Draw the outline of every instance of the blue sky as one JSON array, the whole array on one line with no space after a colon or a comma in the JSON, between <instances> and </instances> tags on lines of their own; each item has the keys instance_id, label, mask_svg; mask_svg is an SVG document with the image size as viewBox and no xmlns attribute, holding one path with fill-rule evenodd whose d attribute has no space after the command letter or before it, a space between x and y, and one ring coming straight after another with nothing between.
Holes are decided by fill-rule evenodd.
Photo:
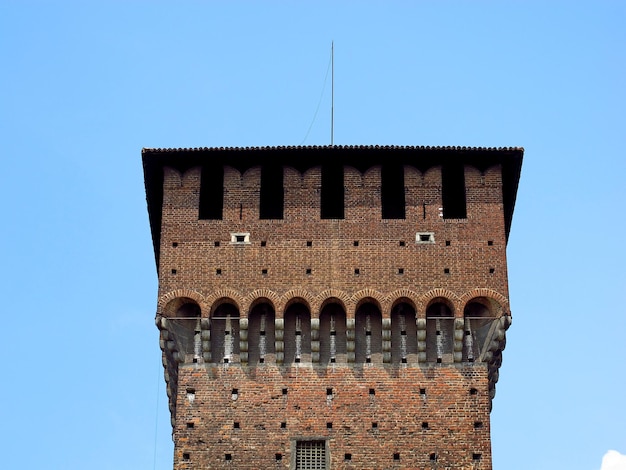
<instances>
[{"instance_id":1,"label":"blue sky","mask_svg":"<svg viewBox=\"0 0 626 470\"><path fill-rule=\"evenodd\" d=\"M624 218L626 149L626 4L620 1L465 1L363 2L56 1L0 0L0 201L4 224L0 224L3 368L0 426L4 468L45 469L172 469L172 447L155 318L157 280L145 201L140 151L142 147L172 147L328 144L330 140L330 84L323 90L332 39L335 43L335 144L523 146L526 152L508 248L512 319L492 416L493 468L599 470L609 449L626 455L626 343ZM626 464L609 467L610 453L602 470L623 470Z\"/></svg>"}]
</instances>

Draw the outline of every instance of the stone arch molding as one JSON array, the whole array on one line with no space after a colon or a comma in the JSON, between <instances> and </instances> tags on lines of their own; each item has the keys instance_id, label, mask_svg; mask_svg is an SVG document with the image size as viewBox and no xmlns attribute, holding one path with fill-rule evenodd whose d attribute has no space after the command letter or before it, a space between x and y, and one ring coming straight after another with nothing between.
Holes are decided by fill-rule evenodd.
<instances>
[{"instance_id":1,"label":"stone arch molding","mask_svg":"<svg viewBox=\"0 0 626 470\"><path fill-rule=\"evenodd\" d=\"M168 304L177 299L188 298L196 302L199 306L201 310L201 316L205 316L208 315L209 309L207 304L203 295L195 291L188 289L179 289L168 292L160 297L157 303L157 315L165 316L165 311Z\"/></svg>"},{"instance_id":2,"label":"stone arch molding","mask_svg":"<svg viewBox=\"0 0 626 470\"><path fill-rule=\"evenodd\" d=\"M475 288L462 295L459 299L459 304L462 312L467 304L475 298L480 297L485 297L495 301L499 304L501 311L498 313L505 315L510 315L509 302L507 298L495 290L487 288Z\"/></svg>"},{"instance_id":3,"label":"stone arch molding","mask_svg":"<svg viewBox=\"0 0 626 470\"><path fill-rule=\"evenodd\" d=\"M230 300L235 306L242 316L242 313L247 311L244 297L238 291L228 288L222 288L224 289L219 289L213 292L206 298L206 302L210 307L207 311L207 316L219 306L227 300Z\"/></svg>"},{"instance_id":4,"label":"stone arch molding","mask_svg":"<svg viewBox=\"0 0 626 470\"><path fill-rule=\"evenodd\" d=\"M449 301L454 308L454 312L455 316L459 316L459 311L462 317L463 310L460 305L459 298L454 292L443 288L435 288L421 295L419 298L417 306L418 315L425 316L428 304L433 300L437 298L443 298Z\"/></svg>"}]
</instances>

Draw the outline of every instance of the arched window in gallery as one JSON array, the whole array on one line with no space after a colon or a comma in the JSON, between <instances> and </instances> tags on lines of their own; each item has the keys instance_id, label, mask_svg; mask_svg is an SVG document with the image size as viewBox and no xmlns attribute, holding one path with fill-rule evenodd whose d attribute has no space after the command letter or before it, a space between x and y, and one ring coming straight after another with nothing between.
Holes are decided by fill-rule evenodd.
<instances>
[{"instance_id":1,"label":"arched window in gallery","mask_svg":"<svg viewBox=\"0 0 626 470\"><path fill-rule=\"evenodd\" d=\"M221 303L211 315L211 347L213 362L220 363L226 363L238 362L239 348L239 311L232 303Z\"/></svg>"},{"instance_id":2,"label":"arched window in gallery","mask_svg":"<svg viewBox=\"0 0 626 470\"><path fill-rule=\"evenodd\" d=\"M311 350L311 318L309 308L303 303L297 302L290 305L287 309L284 316L284 364L306 362L310 362Z\"/></svg>"},{"instance_id":3,"label":"arched window in gallery","mask_svg":"<svg viewBox=\"0 0 626 470\"><path fill-rule=\"evenodd\" d=\"M486 352L485 348L489 346L490 337L493 333L494 321L492 310L494 306L491 300L483 297L470 300L464 309L464 337L463 360L469 362L478 362L482 360L481 357Z\"/></svg>"},{"instance_id":4,"label":"arched window in gallery","mask_svg":"<svg viewBox=\"0 0 626 470\"><path fill-rule=\"evenodd\" d=\"M382 363L382 316L378 307L372 302L367 302L362 304L357 308L355 321L356 363Z\"/></svg>"},{"instance_id":5,"label":"arched window in gallery","mask_svg":"<svg viewBox=\"0 0 626 470\"><path fill-rule=\"evenodd\" d=\"M166 316L169 318L168 327L175 339L178 351L183 354L186 362L192 362L192 359L198 360L202 356L201 345L200 323L201 311L200 306L193 299L187 298L177 298L168 303L165 309Z\"/></svg>"},{"instance_id":6,"label":"arched window in gallery","mask_svg":"<svg viewBox=\"0 0 626 470\"><path fill-rule=\"evenodd\" d=\"M260 363L268 362L268 355L270 363L274 361L275 347L275 315L274 308L267 302L259 303L253 307L249 315L248 331L249 351L249 365Z\"/></svg>"},{"instance_id":7,"label":"arched window in gallery","mask_svg":"<svg viewBox=\"0 0 626 470\"><path fill-rule=\"evenodd\" d=\"M391 314L392 346L392 363L396 364L400 363L417 362L417 338L415 310L408 302L400 302L393 307Z\"/></svg>"},{"instance_id":8,"label":"arched window in gallery","mask_svg":"<svg viewBox=\"0 0 626 470\"><path fill-rule=\"evenodd\" d=\"M446 299L441 297L432 300L427 308L426 313L427 324L426 329L426 339L427 345L426 350L428 362L449 363L453 363L454 331L454 316L451 303Z\"/></svg>"},{"instance_id":9,"label":"arched window in gallery","mask_svg":"<svg viewBox=\"0 0 626 470\"><path fill-rule=\"evenodd\" d=\"M322 309L320 316L320 363L325 364L339 362L346 362L346 316L345 312L339 303L328 303Z\"/></svg>"}]
</instances>

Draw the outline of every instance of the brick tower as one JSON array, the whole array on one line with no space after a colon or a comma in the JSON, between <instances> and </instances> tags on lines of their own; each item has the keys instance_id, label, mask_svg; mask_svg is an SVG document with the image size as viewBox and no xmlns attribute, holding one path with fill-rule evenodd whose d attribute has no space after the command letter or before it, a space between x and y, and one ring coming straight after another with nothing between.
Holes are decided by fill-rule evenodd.
<instances>
[{"instance_id":1,"label":"brick tower","mask_svg":"<svg viewBox=\"0 0 626 470\"><path fill-rule=\"evenodd\" d=\"M491 469L490 412L511 314L508 299L506 249L523 154L520 148L331 146L315 147L148 149L142 150L148 206L159 281L156 322L159 331L175 448L174 469Z\"/></svg>"}]
</instances>

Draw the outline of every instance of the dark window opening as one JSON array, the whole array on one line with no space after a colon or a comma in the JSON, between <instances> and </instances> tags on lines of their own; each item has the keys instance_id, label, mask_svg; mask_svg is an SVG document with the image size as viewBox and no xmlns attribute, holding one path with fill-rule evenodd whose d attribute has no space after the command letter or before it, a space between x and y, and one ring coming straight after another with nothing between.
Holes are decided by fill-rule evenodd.
<instances>
[{"instance_id":1,"label":"dark window opening","mask_svg":"<svg viewBox=\"0 0 626 470\"><path fill-rule=\"evenodd\" d=\"M349 461L352 459L352 455L349 453L345 453L344 456L344 460Z\"/></svg>"},{"instance_id":2,"label":"dark window opening","mask_svg":"<svg viewBox=\"0 0 626 470\"><path fill-rule=\"evenodd\" d=\"M399 244L399 246L403 247L407 245L406 244L405 241L400 241Z\"/></svg>"},{"instance_id":3,"label":"dark window opening","mask_svg":"<svg viewBox=\"0 0 626 470\"><path fill-rule=\"evenodd\" d=\"M224 189L224 170L222 166L210 165L204 165L201 170L201 179L199 203L199 219L208 219L217 220L222 219L223 215Z\"/></svg>"},{"instance_id":4,"label":"dark window opening","mask_svg":"<svg viewBox=\"0 0 626 470\"><path fill-rule=\"evenodd\" d=\"M489 245L487 246L493 246L493 241L489 240L487 244Z\"/></svg>"},{"instance_id":5,"label":"dark window opening","mask_svg":"<svg viewBox=\"0 0 626 470\"><path fill-rule=\"evenodd\" d=\"M306 274L309 275L313 274L312 273L312 269L308 268L306 270Z\"/></svg>"},{"instance_id":6,"label":"dark window opening","mask_svg":"<svg viewBox=\"0 0 626 470\"><path fill-rule=\"evenodd\" d=\"M398 453L394 453L393 456L393 460L397 460L396 461L400 460L400 454Z\"/></svg>"},{"instance_id":7,"label":"dark window opening","mask_svg":"<svg viewBox=\"0 0 626 470\"><path fill-rule=\"evenodd\" d=\"M430 456L430 460L433 461L437 461L437 454L435 453L431 453Z\"/></svg>"},{"instance_id":8,"label":"dark window opening","mask_svg":"<svg viewBox=\"0 0 626 470\"><path fill-rule=\"evenodd\" d=\"M378 423L376 422L372 422L371 425L372 429L374 429L378 428Z\"/></svg>"},{"instance_id":9,"label":"dark window opening","mask_svg":"<svg viewBox=\"0 0 626 470\"><path fill-rule=\"evenodd\" d=\"M183 460L185 461L189 461L190 459L190 454L188 453L183 453Z\"/></svg>"},{"instance_id":10,"label":"dark window opening","mask_svg":"<svg viewBox=\"0 0 626 470\"><path fill-rule=\"evenodd\" d=\"M405 219L405 201L404 178L404 168L399 165L383 165L381 169L381 197L382 219Z\"/></svg>"},{"instance_id":11,"label":"dark window opening","mask_svg":"<svg viewBox=\"0 0 626 470\"><path fill-rule=\"evenodd\" d=\"M287 388L283 388L282 391L282 395L287 395L288 391L288 389Z\"/></svg>"},{"instance_id":12,"label":"dark window opening","mask_svg":"<svg viewBox=\"0 0 626 470\"><path fill-rule=\"evenodd\" d=\"M275 460L277 461L281 461L282 459L282 454L280 453L276 453L275 456Z\"/></svg>"},{"instance_id":13,"label":"dark window opening","mask_svg":"<svg viewBox=\"0 0 626 470\"><path fill-rule=\"evenodd\" d=\"M360 273L360 269L358 268L357 268L354 270L354 274L357 275L361 274Z\"/></svg>"},{"instance_id":14,"label":"dark window opening","mask_svg":"<svg viewBox=\"0 0 626 470\"><path fill-rule=\"evenodd\" d=\"M332 422L327 422L326 424L326 428L328 429L332 429L333 425Z\"/></svg>"},{"instance_id":15,"label":"dark window opening","mask_svg":"<svg viewBox=\"0 0 626 470\"><path fill-rule=\"evenodd\" d=\"M219 247L220 245L220 241L215 241L214 244L215 247Z\"/></svg>"},{"instance_id":16,"label":"dark window opening","mask_svg":"<svg viewBox=\"0 0 626 470\"><path fill-rule=\"evenodd\" d=\"M231 461L232 459L232 454L228 453L226 454L225 455L225 460L227 461Z\"/></svg>"},{"instance_id":17,"label":"dark window opening","mask_svg":"<svg viewBox=\"0 0 626 470\"><path fill-rule=\"evenodd\" d=\"M482 454L480 453L473 453L472 455L472 459L475 461L480 460L482 456Z\"/></svg>"},{"instance_id":18,"label":"dark window opening","mask_svg":"<svg viewBox=\"0 0 626 470\"><path fill-rule=\"evenodd\" d=\"M333 393L333 389L331 388L327 388L326 390L326 394L327 396L331 396Z\"/></svg>"},{"instance_id":19,"label":"dark window opening","mask_svg":"<svg viewBox=\"0 0 626 470\"><path fill-rule=\"evenodd\" d=\"M479 429L483 427L483 423L481 421L478 421L474 422L474 427L475 429Z\"/></svg>"},{"instance_id":20,"label":"dark window opening","mask_svg":"<svg viewBox=\"0 0 626 470\"><path fill-rule=\"evenodd\" d=\"M446 219L462 219L467 218L465 181L464 166L458 165L445 165L442 169L442 189L443 217Z\"/></svg>"},{"instance_id":21,"label":"dark window opening","mask_svg":"<svg viewBox=\"0 0 626 470\"><path fill-rule=\"evenodd\" d=\"M172 245L174 247L178 247L178 243L177 242L173 242Z\"/></svg>"},{"instance_id":22,"label":"dark window opening","mask_svg":"<svg viewBox=\"0 0 626 470\"><path fill-rule=\"evenodd\" d=\"M312 247L312 241L307 241L306 244L307 247Z\"/></svg>"},{"instance_id":23,"label":"dark window opening","mask_svg":"<svg viewBox=\"0 0 626 470\"><path fill-rule=\"evenodd\" d=\"M353 244L353 246L358 247L359 245L359 241L354 241Z\"/></svg>"},{"instance_id":24,"label":"dark window opening","mask_svg":"<svg viewBox=\"0 0 626 470\"><path fill-rule=\"evenodd\" d=\"M260 207L259 215L261 219L283 219L284 201L283 172L282 167L269 165L261 168Z\"/></svg>"},{"instance_id":25,"label":"dark window opening","mask_svg":"<svg viewBox=\"0 0 626 470\"><path fill-rule=\"evenodd\" d=\"M261 241L260 244L261 247L265 247L267 243L266 241Z\"/></svg>"},{"instance_id":26,"label":"dark window opening","mask_svg":"<svg viewBox=\"0 0 626 470\"><path fill-rule=\"evenodd\" d=\"M470 391L470 395L476 395L478 392L476 388L471 388Z\"/></svg>"},{"instance_id":27,"label":"dark window opening","mask_svg":"<svg viewBox=\"0 0 626 470\"><path fill-rule=\"evenodd\" d=\"M452 243L448 240L445 241L445 246L450 246L451 244Z\"/></svg>"},{"instance_id":28,"label":"dark window opening","mask_svg":"<svg viewBox=\"0 0 626 470\"><path fill-rule=\"evenodd\" d=\"M189 429L193 429L195 426L196 425L192 422L188 422L187 424L187 428Z\"/></svg>"},{"instance_id":29,"label":"dark window opening","mask_svg":"<svg viewBox=\"0 0 626 470\"><path fill-rule=\"evenodd\" d=\"M429 427L428 422L422 422L422 429L429 429Z\"/></svg>"},{"instance_id":30,"label":"dark window opening","mask_svg":"<svg viewBox=\"0 0 626 470\"><path fill-rule=\"evenodd\" d=\"M222 270L219 268L217 268L216 271L216 275L220 275L222 274Z\"/></svg>"},{"instance_id":31,"label":"dark window opening","mask_svg":"<svg viewBox=\"0 0 626 470\"><path fill-rule=\"evenodd\" d=\"M280 428L282 429L286 429L287 427L287 423L283 421L283 422L280 423Z\"/></svg>"},{"instance_id":32,"label":"dark window opening","mask_svg":"<svg viewBox=\"0 0 626 470\"><path fill-rule=\"evenodd\" d=\"M375 389L371 388L369 390L369 394L371 395L375 395Z\"/></svg>"},{"instance_id":33,"label":"dark window opening","mask_svg":"<svg viewBox=\"0 0 626 470\"><path fill-rule=\"evenodd\" d=\"M233 428L235 429L239 429L240 427L240 423L238 422L234 422L233 424Z\"/></svg>"},{"instance_id":34,"label":"dark window opening","mask_svg":"<svg viewBox=\"0 0 626 470\"><path fill-rule=\"evenodd\" d=\"M344 219L344 175L342 166L330 165L322 166L321 177L321 193L320 202L322 219Z\"/></svg>"}]
</instances>

